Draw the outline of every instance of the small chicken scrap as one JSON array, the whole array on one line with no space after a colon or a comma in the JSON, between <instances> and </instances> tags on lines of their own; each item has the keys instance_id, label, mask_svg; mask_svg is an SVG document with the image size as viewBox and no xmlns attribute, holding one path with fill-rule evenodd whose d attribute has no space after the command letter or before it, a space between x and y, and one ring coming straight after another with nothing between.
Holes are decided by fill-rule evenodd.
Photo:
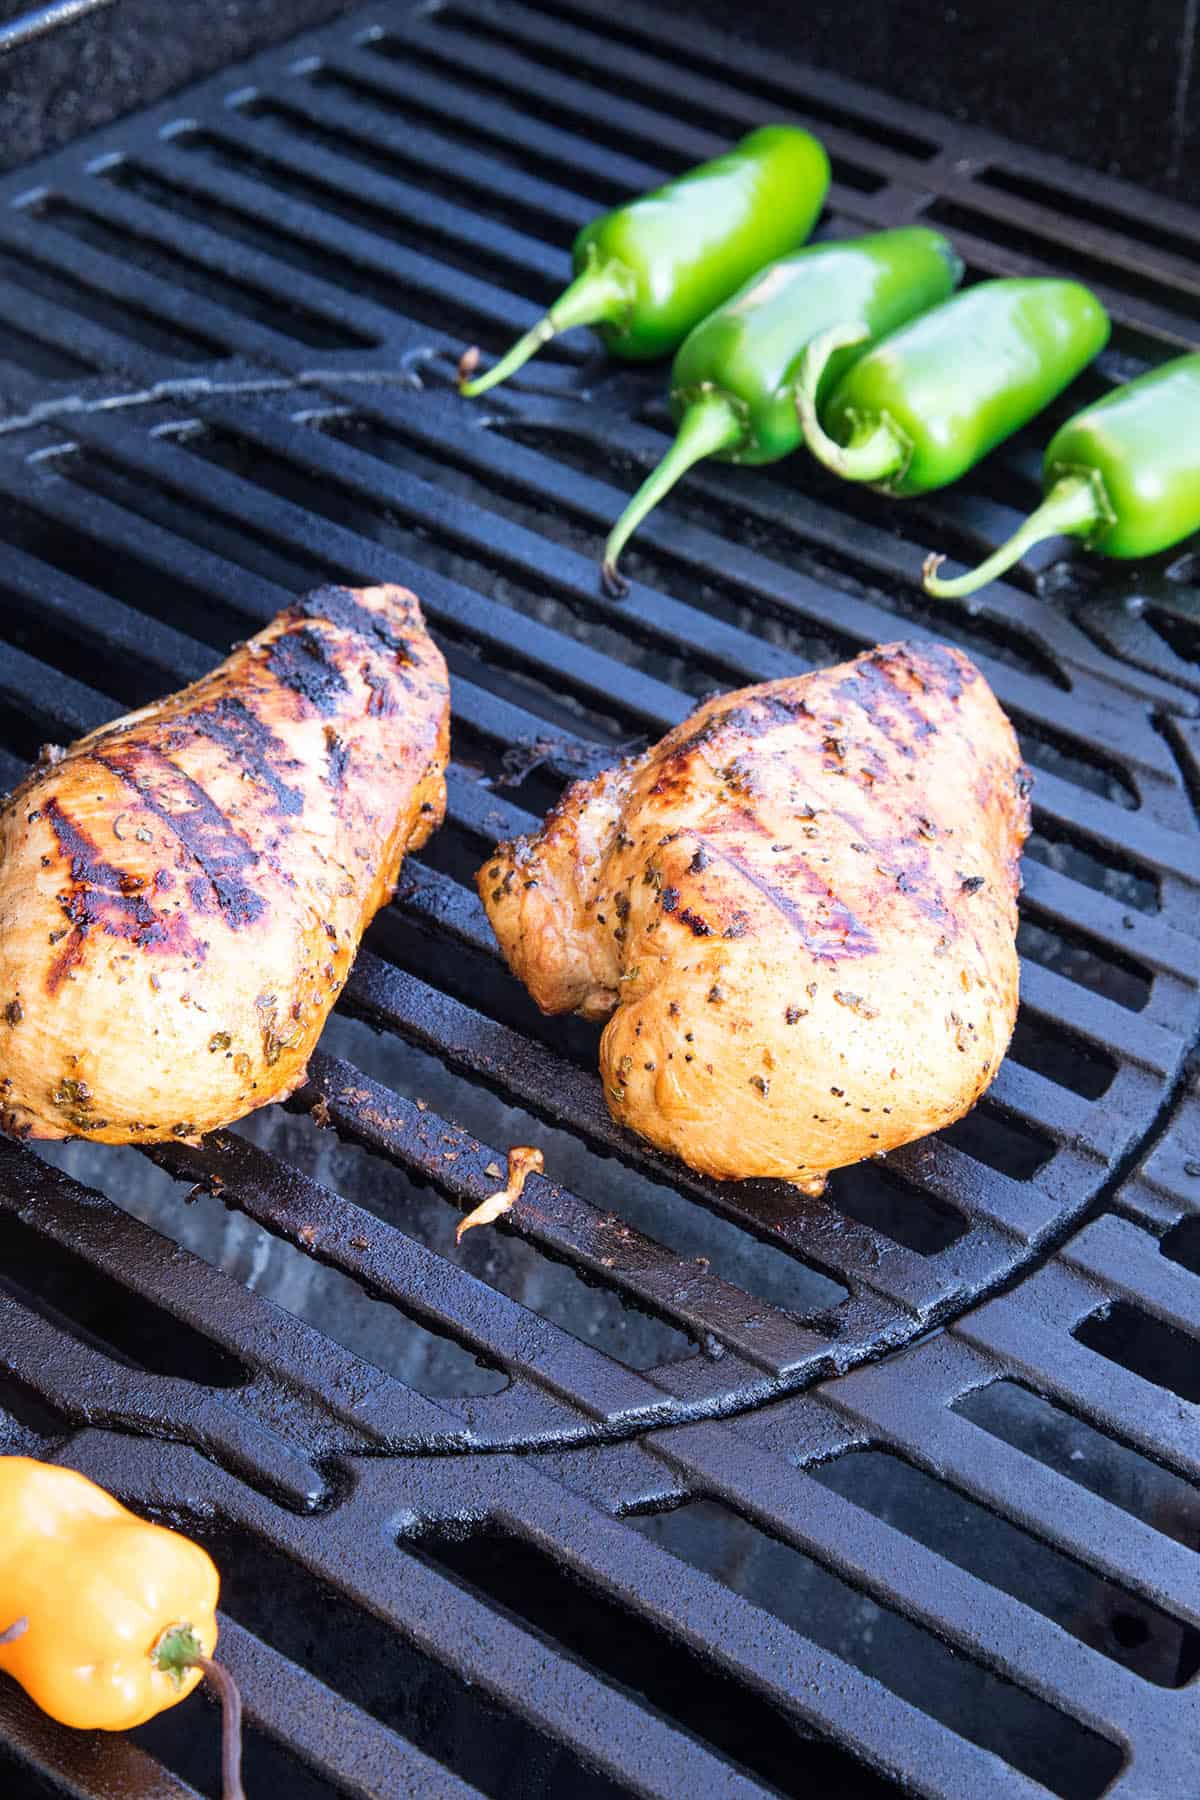
<instances>
[{"instance_id":1,"label":"small chicken scrap","mask_svg":"<svg viewBox=\"0 0 1200 1800\"><path fill-rule=\"evenodd\" d=\"M114 1143L191 1139L294 1092L372 916L392 895L404 853L425 843L444 815L449 704L446 668L411 593L396 586L356 590L328 586L301 600L194 686L94 732L31 774L0 809L0 1128L23 1138L81 1137Z\"/></svg>"},{"instance_id":2,"label":"small chicken scrap","mask_svg":"<svg viewBox=\"0 0 1200 1800\"><path fill-rule=\"evenodd\" d=\"M1008 1045L1017 1011L1016 902L1030 786L1011 727L978 669L957 649L918 642L878 647L841 666L714 697L648 752L569 790L537 835L501 845L478 873L481 896L506 959L543 1011L608 1020L599 1051L604 1088L613 1117L702 1173L721 1179L774 1177L819 1194L829 1172L921 1137L962 1117L994 1078Z\"/></svg>"}]
</instances>

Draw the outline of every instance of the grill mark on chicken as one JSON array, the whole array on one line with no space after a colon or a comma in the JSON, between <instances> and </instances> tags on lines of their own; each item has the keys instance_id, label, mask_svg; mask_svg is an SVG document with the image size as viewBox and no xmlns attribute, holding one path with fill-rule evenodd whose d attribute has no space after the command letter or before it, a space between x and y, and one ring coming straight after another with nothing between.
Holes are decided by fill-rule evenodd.
<instances>
[{"instance_id":1,"label":"grill mark on chicken","mask_svg":"<svg viewBox=\"0 0 1200 1800\"><path fill-rule=\"evenodd\" d=\"M763 897L799 935L806 948L815 956L832 961L847 960L875 954L878 948L874 937L846 905L835 897L827 885L802 857L790 860L784 868L790 882L801 883L830 906L829 931L838 935L822 935L793 901L788 893L735 853L708 843L709 858L724 862Z\"/></svg>"},{"instance_id":2,"label":"grill mark on chicken","mask_svg":"<svg viewBox=\"0 0 1200 1800\"><path fill-rule=\"evenodd\" d=\"M264 897L240 879L242 872L257 865L260 857L234 829L204 789L167 757L150 745L135 742L113 745L96 759L136 794L144 805L172 831L202 871L204 880L225 920L234 929L257 922L268 911ZM204 886L197 881L188 885L194 903L203 904Z\"/></svg>"},{"instance_id":3,"label":"grill mark on chicken","mask_svg":"<svg viewBox=\"0 0 1200 1800\"><path fill-rule=\"evenodd\" d=\"M757 739L795 723L798 718L808 716L809 708L803 699L763 693L749 703L738 704L713 713L705 722L674 745L663 759L663 772L649 792L663 795L692 754L711 745L724 736L735 734L740 738Z\"/></svg>"},{"instance_id":4,"label":"grill mark on chicken","mask_svg":"<svg viewBox=\"0 0 1200 1800\"><path fill-rule=\"evenodd\" d=\"M304 810L304 796L298 789L288 786L278 772L279 765L290 769L300 767L294 758L289 757L285 745L254 712L236 697L224 696L212 705L185 716L181 723L185 727L191 725L203 735L228 750L235 763L269 789L282 812L289 816L298 816Z\"/></svg>"},{"instance_id":5,"label":"grill mark on chicken","mask_svg":"<svg viewBox=\"0 0 1200 1800\"><path fill-rule=\"evenodd\" d=\"M326 769L325 778L328 786L337 793L343 788L350 754L348 747L332 726L326 726L324 735L326 747Z\"/></svg>"},{"instance_id":6,"label":"grill mark on chicken","mask_svg":"<svg viewBox=\"0 0 1200 1800\"><path fill-rule=\"evenodd\" d=\"M139 889L140 880L105 860L95 842L79 824L63 811L56 798L51 796L42 810L54 833L61 854L69 860L73 889L58 896L69 925L65 945L48 970L45 979L46 991L53 997L69 974L81 962L88 936L97 927L110 937L120 937L142 949L157 948L204 953L192 938L184 918L162 920Z\"/></svg>"},{"instance_id":7,"label":"grill mark on chicken","mask_svg":"<svg viewBox=\"0 0 1200 1800\"><path fill-rule=\"evenodd\" d=\"M853 674L838 685L836 692L856 704L885 739L905 756L912 760L917 754L916 743L937 733L938 729L905 689L890 664L881 657L869 655L855 665ZM895 723L889 714L899 714L901 723Z\"/></svg>"},{"instance_id":8,"label":"grill mark on chicken","mask_svg":"<svg viewBox=\"0 0 1200 1800\"><path fill-rule=\"evenodd\" d=\"M292 611L294 617L328 621L342 629L362 637L375 649L380 645L392 651L401 663L411 663L413 658L408 641L393 630L383 617L360 604L349 589L334 584L317 590L296 604Z\"/></svg>"},{"instance_id":9,"label":"grill mark on chicken","mask_svg":"<svg viewBox=\"0 0 1200 1800\"><path fill-rule=\"evenodd\" d=\"M267 666L275 677L320 713L331 714L345 708L350 691L337 660L323 634L309 625L297 630L286 632L273 642L267 656Z\"/></svg>"}]
</instances>

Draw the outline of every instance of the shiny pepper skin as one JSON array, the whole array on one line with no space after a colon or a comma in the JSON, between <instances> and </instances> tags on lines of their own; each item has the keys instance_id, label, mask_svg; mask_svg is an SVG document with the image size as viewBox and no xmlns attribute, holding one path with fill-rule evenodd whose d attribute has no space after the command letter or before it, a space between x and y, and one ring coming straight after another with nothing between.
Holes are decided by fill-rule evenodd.
<instances>
[{"instance_id":1,"label":"shiny pepper skin","mask_svg":"<svg viewBox=\"0 0 1200 1800\"><path fill-rule=\"evenodd\" d=\"M832 329L851 324L876 339L948 297L962 275L962 263L947 240L928 228L906 227L854 240L816 244L792 253L764 269L690 333L674 357L669 403L678 429L674 445L636 493L610 533L604 550L603 579L612 593L623 590L616 559L636 527L688 469L708 455L743 464L768 464L793 452L804 439L795 388L800 364L811 342ZM857 340L832 354L822 373L819 396L832 387L867 344Z\"/></svg>"},{"instance_id":2,"label":"shiny pepper skin","mask_svg":"<svg viewBox=\"0 0 1200 1800\"><path fill-rule=\"evenodd\" d=\"M573 246L574 280L539 323L484 375L460 383L460 391L473 398L506 379L557 333L582 325L596 325L610 353L628 360L647 360L672 352L692 328L758 270L806 241L819 216L831 178L825 148L807 131L787 124L758 127L724 154L597 218L580 231Z\"/></svg>"},{"instance_id":3,"label":"shiny pepper skin","mask_svg":"<svg viewBox=\"0 0 1200 1800\"><path fill-rule=\"evenodd\" d=\"M1061 534L1081 538L1088 548L1111 558L1136 559L1168 549L1200 529L1200 352L1174 359L1119 387L1066 422L1051 439L1043 463L1044 502L1006 543L975 570L949 581L937 576L940 557L929 558L925 587L941 597L963 597L1000 576L1037 542Z\"/></svg>"},{"instance_id":4,"label":"shiny pepper skin","mask_svg":"<svg viewBox=\"0 0 1200 1800\"><path fill-rule=\"evenodd\" d=\"M1112 327L1096 296L1077 282L1042 277L989 280L966 290L891 334L855 362L820 408L820 425L812 409L805 422L808 447L835 472L900 496L926 493L958 480L985 455L1049 404L1104 347ZM819 357L808 365L808 406L814 408L814 383L824 367Z\"/></svg>"},{"instance_id":5,"label":"shiny pepper skin","mask_svg":"<svg viewBox=\"0 0 1200 1800\"><path fill-rule=\"evenodd\" d=\"M174 1628L189 1627L201 1654L211 1657L217 1637L218 1572L205 1551L182 1535L138 1518L90 1480L72 1470L17 1456L0 1456L0 1632L25 1619L27 1629L0 1645L0 1669L13 1676L42 1711L68 1727L117 1731L138 1726L186 1697L203 1677L198 1667L173 1673L156 1662L156 1649Z\"/></svg>"}]
</instances>

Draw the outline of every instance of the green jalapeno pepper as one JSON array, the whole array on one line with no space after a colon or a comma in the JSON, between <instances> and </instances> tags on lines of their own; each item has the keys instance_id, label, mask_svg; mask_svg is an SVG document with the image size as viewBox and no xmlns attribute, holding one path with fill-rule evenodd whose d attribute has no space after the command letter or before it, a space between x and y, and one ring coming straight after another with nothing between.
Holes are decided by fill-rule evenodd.
<instances>
[{"instance_id":1,"label":"green jalapeno pepper","mask_svg":"<svg viewBox=\"0 0 1200 1800\"><path fill-rule=\"evenodd\" d=\"M770 463L796 450L803 435L794 393L801 357L814 338L840 323L863 321L874 339L949 296L961 277L963 265L946 238L928 228L908 227L846 242L810 246L778 261L752 278L736 295L695 327L680 347L673 365L669 403L679 431L671 449L633 497L607 539L603 569L606 586L619 593L624 586L616 570L617 557L637 525L691 466L709 455L744 464ZM831 387L861 351L847 346L834 352L822 373L821 392Z\"/></svg>"},{"instance_id":2,"label":"green jalapeno pepper","mask_svg":"<svg viewBox=\"0 0 1200 1800\"><path fill-rule=\"evenodd\" d=\"M833 331L811 347L802 364L799 402L806 443L821 462L847 479L869 482L888 493L905 496L932 491L958 479L994 447L1027 422L1075 378L1107 342L1111 326L1104 309L1090 291L1073 281L1032 278L991 280L968 289L870 348L840 380L825 409L825 430L816 415L822 374L832 353L869 335L866 324Z\"/></svg>"},{"instance_id":3,"label":"green jalapeno pepper","mask_svg":"<svg viewBox=\"0 0 1200 1800\"><path fill-rule=\"evenodd\" d=\"M1129 559L1158 553L1200 529L1200 353L1180 357L1118 388L1065 423L1051 439L1043 463L1044 502L1006 543L975 570L949 581L936 576L942 557L932 555L925 564L925 587L935 595L954 598L968 595L1005 572L1036 542L1060 534L1077 536L1106 556Z\"/></svg>"},{"instance_id":4,"label":"green jalapeno pepper","mask_svg":"<svg viewBox=\"0 0 1200 1800\"><path fill-rule=\"evenodd\" d=\"M828 156L819 141L798 126L774 125L757 128L725 154L596 219L580 231L573 246L574 280L541 320L483 376L459 383L462 394L477 396L510 376L552 337L575 326L598 325L611 353L632 360L651 359L673 351L690 330L761 267L804 242L818 219L830 180Z\"/></svg>"}]
</instances>

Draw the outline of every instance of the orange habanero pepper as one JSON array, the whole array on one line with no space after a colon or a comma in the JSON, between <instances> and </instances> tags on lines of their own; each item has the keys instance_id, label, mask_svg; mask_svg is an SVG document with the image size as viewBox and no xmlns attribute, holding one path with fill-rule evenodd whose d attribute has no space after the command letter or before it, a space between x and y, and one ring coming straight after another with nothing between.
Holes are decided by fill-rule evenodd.
<instances>
[{"instance_id":1,"label":"orange habanero pepper","mask_svg":"<svg viewBox=\"0 0 1200 1800\"><path fill-rule=\"evenodd\" d=\"M180 1534L139 1518L89 1479L70 1469L18 1456L0 1456L0 1669L14 1677L43 1711L67 1727L116 1731L134 1728L181 1701L208 1675L220 1692L225 1716L225 1794L240 1797L240 1701L230 1674L211 1660L217 1637L218 1571L206 1551Z\"/></svg>"}]
</instances>

